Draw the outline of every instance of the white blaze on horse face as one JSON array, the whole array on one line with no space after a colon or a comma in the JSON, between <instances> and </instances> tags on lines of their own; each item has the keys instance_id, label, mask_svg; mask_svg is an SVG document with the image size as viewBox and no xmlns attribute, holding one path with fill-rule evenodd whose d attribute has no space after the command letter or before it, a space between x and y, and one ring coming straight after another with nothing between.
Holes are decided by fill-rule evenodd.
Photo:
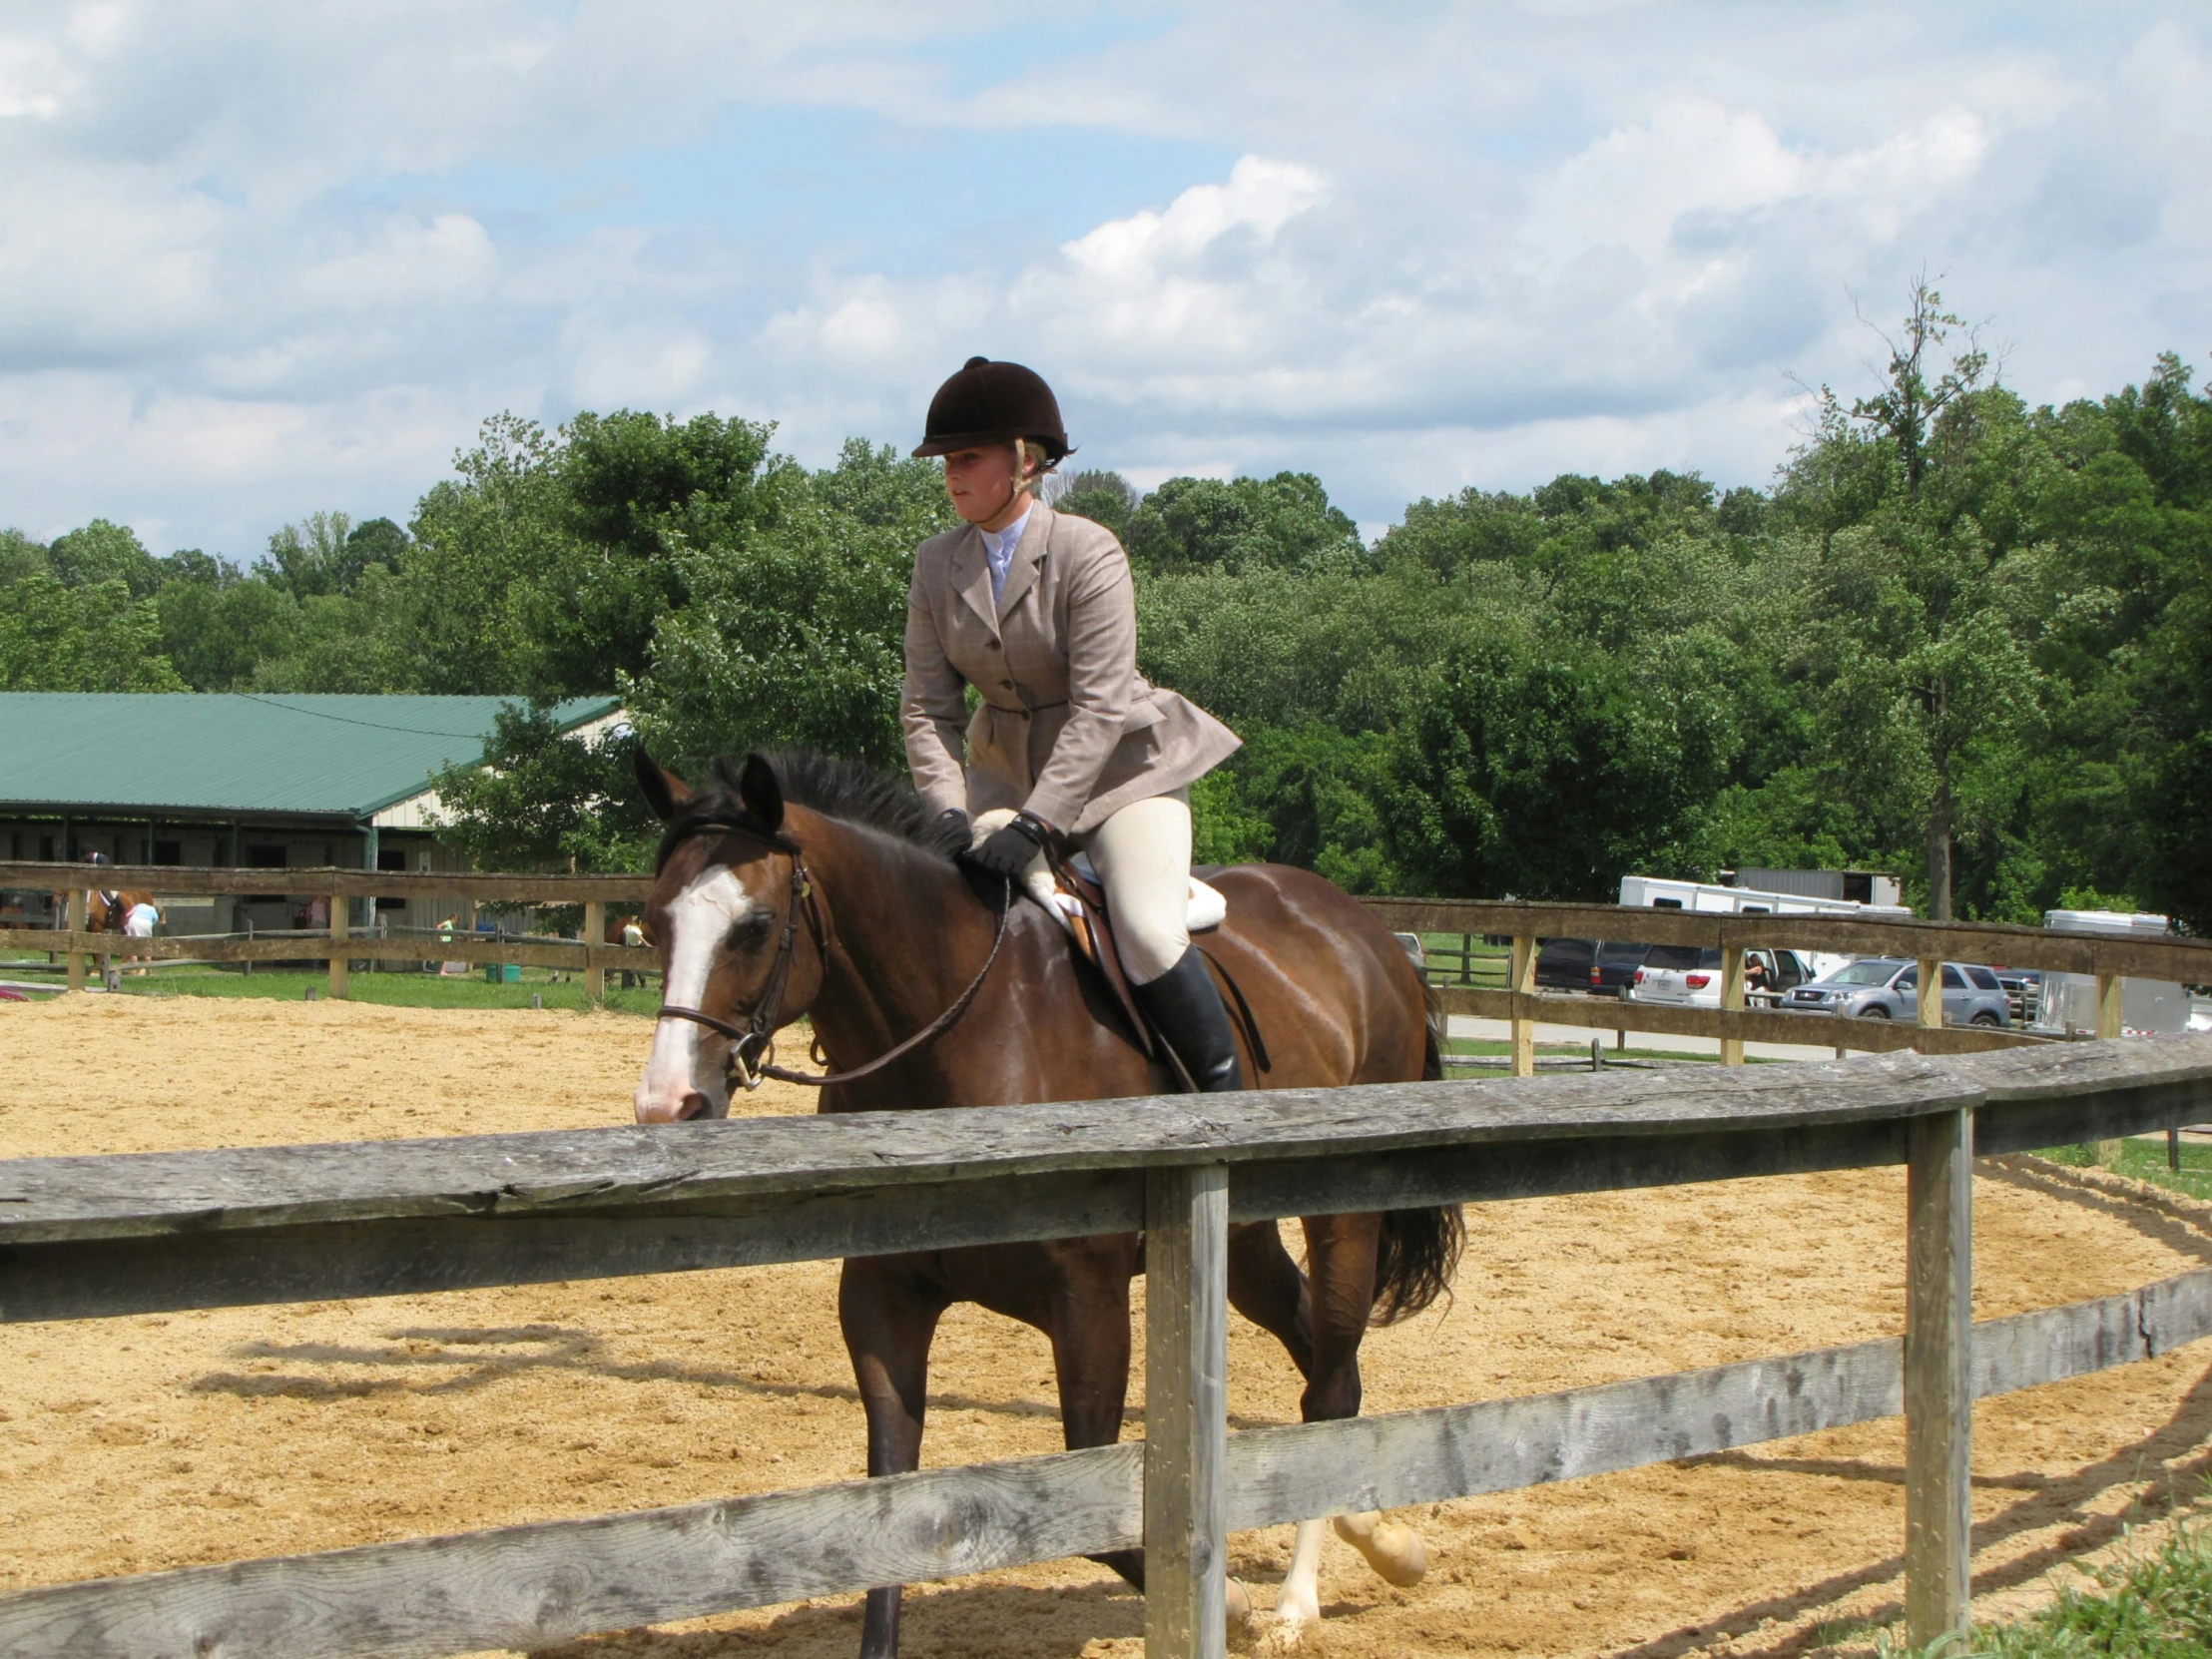
<instances>
[{"instance_id":1,"label":"white blaze on horse face","mask_svg":"<svg viewBox=\"0 0 2212 1659\"><path fill-rule=\"evenodd\" d=\"M690 1020L664 1019L659 1022L647 1066L635 1093L634 1110L639 1123L675 1122L688 1115L717 1115L726 1108L728 1096L723 1064L730 1040ZM669 938L664 1003L700 1009L719 950L735 924L754 903L733 871L717 864L695 876L668 906ZM696 1095L704 1104L685 1111Z\"/></svg>"}]
</instances>

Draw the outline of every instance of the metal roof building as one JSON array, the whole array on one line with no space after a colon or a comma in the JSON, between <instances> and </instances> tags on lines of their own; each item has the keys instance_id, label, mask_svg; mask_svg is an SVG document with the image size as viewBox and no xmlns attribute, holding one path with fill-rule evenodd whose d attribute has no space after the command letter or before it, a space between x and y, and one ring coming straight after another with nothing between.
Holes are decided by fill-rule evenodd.
<instances>
[{"instance_id":1,"label":"metal roof building","mask_svg":"<svg viewBox=\"0 0 2212 1659\"><path fill-rule=\"evenodd\" d=\"M518 700L496 696L0 693L0 858L76 860L95 850L123 863L259 867L326 865L395 869L448 867L433 838L434 777L448 767L478 763L499 711ZM563 732L584 733L613 726L622 716L617 698L572 699L555 708Z\"/></svg>"}]
</instances>

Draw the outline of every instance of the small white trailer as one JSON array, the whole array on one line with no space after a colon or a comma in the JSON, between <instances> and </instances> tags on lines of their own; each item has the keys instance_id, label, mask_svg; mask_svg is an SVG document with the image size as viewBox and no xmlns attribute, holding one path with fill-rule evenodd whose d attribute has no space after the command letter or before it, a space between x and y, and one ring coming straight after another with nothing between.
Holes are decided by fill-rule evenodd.
<instances>
[{"instance_id":1,"label":"small white trailer","mask_svg":"<svg viewBox=\"0 0 2212 1659\"><path fill-rule=\"evenodd\" d=\"M1833 914L1912 919L1913 911L1903 904L1880 904L1677 879L1628 875L1621 880L1619 901L1620 905L1740 914Z\"/></svg>"},{"instance_id":2,"label":"small white trailer","mask_svg":"<svg viewBox=\"0 0 2212 1659\"><path fill-rule=\"evenodd\" d=\"M2121 978L2121 1021L2124 1034L2182 1031L2190 1026L2191 998L2181 984L2135 977ZM2033 1029L2064 1034L2092 1034L2097 1030L2096 978L2090 975L2045 971ZM2169 917L2156 913L2056 909L2045 912L2044 925L2052 930L2124 936L2163 936L2170 931Z\"/></svg>"}]
</instances>

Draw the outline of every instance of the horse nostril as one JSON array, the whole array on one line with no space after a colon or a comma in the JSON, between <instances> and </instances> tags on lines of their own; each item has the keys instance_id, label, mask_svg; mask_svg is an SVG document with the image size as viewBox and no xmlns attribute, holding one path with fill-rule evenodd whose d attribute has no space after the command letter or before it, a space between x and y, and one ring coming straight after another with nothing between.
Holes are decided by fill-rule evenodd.
<instances>
[{"instance_id":1,"label":"horse nostril","mask_svg":"<svg viewBox=\"0 0 2212 1659\"><path fill-rule=\"evenodd\" d=\"M697 1090L687 1092L682 1098L677 1115L678 1120L688 1120L704 1114L707 1110L709 1103L705 1095Z\"/></svg>"}]
</instances>

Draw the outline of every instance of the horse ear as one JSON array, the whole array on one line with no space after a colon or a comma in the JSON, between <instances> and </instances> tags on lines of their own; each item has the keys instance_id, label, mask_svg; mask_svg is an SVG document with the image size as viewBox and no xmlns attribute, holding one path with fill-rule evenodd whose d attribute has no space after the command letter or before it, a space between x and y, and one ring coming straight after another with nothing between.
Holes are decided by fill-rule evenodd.
<instances>
[{"instance_id":1,"label":"horse ear","mask_svg":"<svg viewBox=\"0 0 2212 1659\"><path fill-rule=\"evenodd\" d=\"M656 816L664 823L672 822L679 809L690 800L693 791L681 778L661 768L651 757L642 743L633 749L634 769L644 797Z\"/></svg>"},{"instance_id":2,"label":"horse ear","mask_svg":"<svg viewBox=\"0 0 2212 1659\"><path fill-rule=\"evenodd\" d=\"M772 833L782 829L785 813L781 784L773 764L759 752L748 755L740 782L740 795L750 813Z\"/></svg>"}]
</instances>

